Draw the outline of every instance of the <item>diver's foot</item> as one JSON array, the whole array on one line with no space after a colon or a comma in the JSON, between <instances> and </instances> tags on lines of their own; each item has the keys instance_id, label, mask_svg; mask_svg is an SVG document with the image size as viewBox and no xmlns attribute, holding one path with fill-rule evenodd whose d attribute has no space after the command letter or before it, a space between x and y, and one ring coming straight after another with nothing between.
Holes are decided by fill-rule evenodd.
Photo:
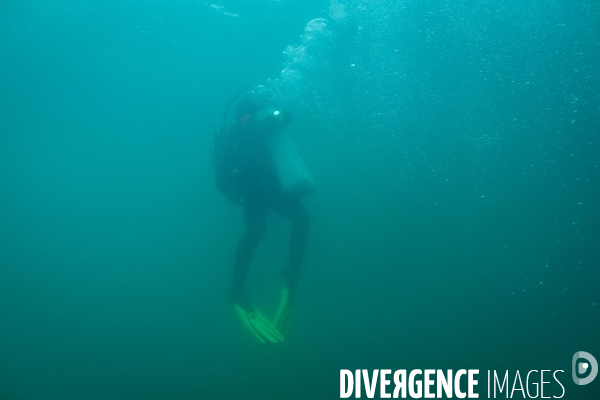
<instances>
[{"instance_id":1,"label":"diver's foot","mask_svg":"<svg viewBox=\"0 0 600 400\"><path fill-rule=\"evenodd\" d=\"M235 291L234 289L230 289L227 296L228 297L228 301L233 305L238 305L248 312L252 309L252 306L246 295L241 291Z\"/></svg>"}]
</instances>

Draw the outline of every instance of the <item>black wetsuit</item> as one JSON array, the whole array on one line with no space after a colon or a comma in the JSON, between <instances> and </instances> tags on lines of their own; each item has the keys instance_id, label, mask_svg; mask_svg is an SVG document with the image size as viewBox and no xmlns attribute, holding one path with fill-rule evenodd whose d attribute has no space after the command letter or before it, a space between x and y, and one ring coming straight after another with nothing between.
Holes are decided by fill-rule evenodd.
<instances>
[{"instance_id":1,"label":"black wetsuit","mask_svg":"<svg viewBox=\"0 0 600 400\"><path fill-rule=\"evenodd\" d=\"M239 243L235 259L234 275L231 293L234 299L242 298L248 269L257 246L265 234L269 211L275 211L291 221L293 225L291 233L289 269L285 273L286 279L293 295L301 266L306 245L310 221L310 216L299 200L286 195L282 188L269 150L267 138L276 128L276 122L270 120L258 122L247 116L231 128L230 137L234 141L237 167L235 184L239 197L239 203L242 204L246 227L245 232Z\"/></svg>"}]
</instances>

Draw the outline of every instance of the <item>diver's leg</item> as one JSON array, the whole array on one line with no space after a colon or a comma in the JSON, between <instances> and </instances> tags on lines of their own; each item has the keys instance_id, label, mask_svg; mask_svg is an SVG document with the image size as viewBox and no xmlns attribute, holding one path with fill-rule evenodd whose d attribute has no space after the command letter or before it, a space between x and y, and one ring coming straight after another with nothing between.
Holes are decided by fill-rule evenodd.
<instances>
[{"instance_id":1,"label":"diver's leg","mask_svg":"<svg viewBox=\"0 0 600 400\"><path fill-rule=\"evenodd\" d=\"M282 295L274 322L278 329L283 332L287 327L294 305L298 281L307 241L310 222L310 216L306 210L299 201L281 193L280 196L276 196L271 203L271 208L290 220L293 224L290 240L290 255L289 268L284 274L284 286L282 290Z\"/></svg>"},{"instance_id":2,"label":"diver's leg","mask_svg":"<svg viewBox=\"0 0 600 400\"><path fill-rule=\"evenodd\" d=\"M294 292L298 279L305 252L310 224L310 215L298 200L282 194L275 199L272 203L273 210L290 220L293 224L290 239L290 253L289 268L286 272L286 277L291 291Z\"/></svg>"},{"instance_id":3,"label":"diver's leg","mask_svg":"<svg viewBox=\"0 0 600 400\"><path fill-rule=\"evenodd\" d=\"M254 253L260 241L264 235L266 229L268 214L268 207L255 204L247 204L244 208L245 227L245 232L238 245L235 260L234 274L231 292L234 301L240 301L243 297L243 289L246 279L248 269Z\"/></svg>"}]
</instances>

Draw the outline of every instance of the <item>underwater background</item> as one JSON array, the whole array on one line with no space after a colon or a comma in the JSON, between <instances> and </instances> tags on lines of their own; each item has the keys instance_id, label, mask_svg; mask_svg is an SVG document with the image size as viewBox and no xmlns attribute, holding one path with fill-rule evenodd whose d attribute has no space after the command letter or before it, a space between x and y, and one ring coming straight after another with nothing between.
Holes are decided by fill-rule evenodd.
<instances>
[{"instance_id":1,"label":"underwater background","mask_svg":"<svg viewBox=\"0 0 600 400\"><path fill-rule=\"evenodd\" d=\"M0 6L0 399L339 399L340 369L480 368L479 393L485 399L487 370L561 369L567 399L592 399L600 393L600 381L578 388L571 380L570 357L580 349L600 357L600 31L600 3L595 0L510 0L220 1L30 1L4 0ZM242 212L216 190L211 158L213 131L222 127L225 106L242 87L263 84L275 90L281 103L293 111L296 141L318 187L304 202L313 220L294 316L284 344L265 350L244 328L227 300L235 248L243 230ZM272 318L277 307L290 227L286 220L274 214L252 264L247 288L255 305Z\"/></svg>"}]
</instances>

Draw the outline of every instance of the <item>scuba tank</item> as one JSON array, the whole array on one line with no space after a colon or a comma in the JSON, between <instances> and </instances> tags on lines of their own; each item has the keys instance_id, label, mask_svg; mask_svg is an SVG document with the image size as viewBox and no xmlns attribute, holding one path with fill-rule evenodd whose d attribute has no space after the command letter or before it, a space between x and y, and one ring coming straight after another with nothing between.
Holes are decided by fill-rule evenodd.
<instances>
[{"instance_id":1,"label":"scuba tank","mask_svg":"<svg viewBox=\"0 0 600 400\"><path fill-rule=\"evenodd\" d=\"M272 131L268 137L268 144L272 159L276 168L281 185L285 193L294 198L300 198L313 192L315 188L315 183L300 155L292 131L288 128L293 119L291 112L269 108L261 110L256 114L256 120L264 124L272 124Z\"/></svg>"}]
</instances>

